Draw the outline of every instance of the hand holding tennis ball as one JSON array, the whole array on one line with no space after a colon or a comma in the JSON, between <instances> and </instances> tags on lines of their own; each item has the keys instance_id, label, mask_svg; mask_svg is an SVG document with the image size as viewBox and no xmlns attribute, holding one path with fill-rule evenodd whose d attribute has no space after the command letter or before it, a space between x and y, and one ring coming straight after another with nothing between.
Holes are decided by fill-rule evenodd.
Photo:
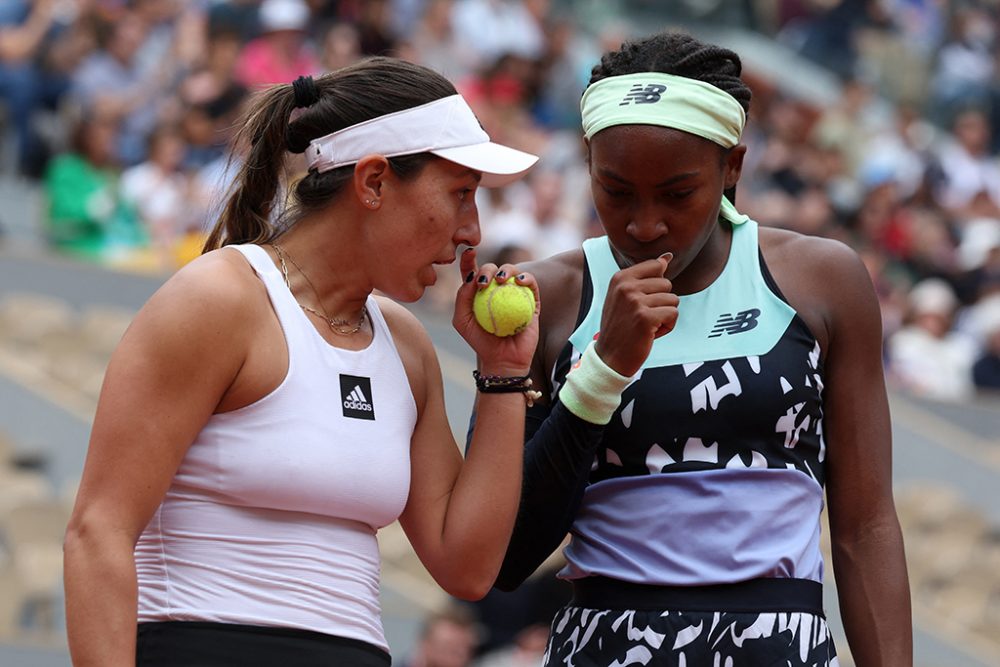
<instances>
[{"instance_id":1,"label":"hand holding tennis ball","mask_svg":"<svg viewBox=\"0 0 1000 667\"><path fill-rule=\"evenodd\" d=\"M500 337L511 336L520 332L531 322L535 311L535 297L531 288L520 285L513 281L499 283L494 279L483 289L477 292L473 301L473 311L476 321L485 331Z\"/></svg>"}]
</instances>

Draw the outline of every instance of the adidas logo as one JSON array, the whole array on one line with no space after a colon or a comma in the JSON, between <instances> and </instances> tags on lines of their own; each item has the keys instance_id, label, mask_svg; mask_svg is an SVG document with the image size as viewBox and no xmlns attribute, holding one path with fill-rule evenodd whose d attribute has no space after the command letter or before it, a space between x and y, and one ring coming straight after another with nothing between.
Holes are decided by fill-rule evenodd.
<instances>
[{"instance_id":1,"label":"adidas logo","mask_svg":"<svg viewBox=\"0 0 1000 667\"><path fill-rule=\"evenodd\" d=\"M709 335L708 338L718 337L724 334L732 335L745 332L753 329L757 326L759 317L761 313L760 309L752 308L732 315L728 313L721 315Z\"/></svg>"},{"instance_id":2,"label":"adidas logo","mask_svg":"<svg viewBox=\"0 0 1000 667\"><path fill-rule=\"evenodd\" d=\"M661 94L666 90L666 86L661 84L648 84L644 86L641 84L635 84L629 91L618 106L626 106L632 103L639 104L647 104L659 102L661 98Z\"/></svg>"},{"instance_id":3,"label":"adidas logo","mask_svg":"<svg viewBox=\"0 0 1000 667\"><path fill-rule=\"evenodd\" d=\"M348 400L344 400L344 407L357 410L372 411L373 408L366 398L360 387L356 387L349 395Z\"/></svg>"},{"instance_id":4,"label":"adidas logo","mask_svg":"<svg viewBox=\"0 0 1000 667\"><path fill-rule=\"evenodd\" d=\"M371 394L371 378L340 374L340 382L342 394L343 416L350 418L374 420L375 418L373 401L369 398Z\"/></svg>"}]
</instances>

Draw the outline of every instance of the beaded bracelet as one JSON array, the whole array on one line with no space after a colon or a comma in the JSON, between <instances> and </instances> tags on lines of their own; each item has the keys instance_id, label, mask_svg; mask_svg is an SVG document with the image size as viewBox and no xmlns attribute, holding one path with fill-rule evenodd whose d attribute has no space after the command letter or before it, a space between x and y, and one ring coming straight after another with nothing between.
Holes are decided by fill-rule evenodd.
<instances>
[{"instance_id":1,"label":"beaded bracelet","mask_svg":"<svg viewBox=\"0 0 1000 667\"><path fill-rule=\"evenodd\" d=\"M541 397L541 393L531 389L532 381L529 376L505 376L485 375L476 370L472 370L478 392L484 393L523 393L529 408L533 405L534 401Z\"/></svg>"}]
</instances>

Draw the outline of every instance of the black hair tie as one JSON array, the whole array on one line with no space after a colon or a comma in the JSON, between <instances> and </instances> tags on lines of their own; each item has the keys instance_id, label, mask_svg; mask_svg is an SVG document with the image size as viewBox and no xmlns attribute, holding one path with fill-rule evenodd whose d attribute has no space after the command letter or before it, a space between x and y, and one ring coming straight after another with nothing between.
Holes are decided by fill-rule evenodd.
<instances>
[{"instance_id":1,"label":"black hair tie","mask_svg":"<svg viewBox=\"0 0 1000 667\"><path fill-rule=\"evenodd\" d=\"M294 95L294 103L296 108L306 108L311 106L320 99L319 90L311 76L300 76L292 83Z\"/></svg>"}]
</instances>

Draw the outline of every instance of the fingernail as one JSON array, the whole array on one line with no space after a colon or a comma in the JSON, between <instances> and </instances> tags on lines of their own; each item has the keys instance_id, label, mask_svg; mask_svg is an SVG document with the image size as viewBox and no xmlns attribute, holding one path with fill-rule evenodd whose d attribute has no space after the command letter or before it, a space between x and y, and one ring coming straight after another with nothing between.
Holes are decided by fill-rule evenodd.
<instances>
[{"instance_id":1,"label":"fingernail","mask_svg":"<svg viewBox=\"0 0 1000 667\"><path fill-rule=\"evenodd\" d=\"M465 283L470 283L475 275L475 271L470 271L465 278Z\"/></svg>"},{"instance_id":2,"label":"fingernail","mask_svg":"<svg viewBox=\"0 0 1000 667\"><path fill-rule=\"evenodd\" d=\"M474 249L474 247L470 246L463 250L463 253L467 253L473 251Z\"/></svg>"},{"instance_id":3,"label":"fingernail","mask_svg":"<svg viewBox=\"0 0 1000 667\"><path fill-rule=\"evenodd\" d=\"M516 276L516 279L522 281L526 279L526 274L523 273Z\"/></svg>"},{"instance_id":4,"label":"fingernail","mask_svg":"<svg viewBox=\"0 0 1000 667\"><path fill-rule=\"evenodd\" d=\"M500 271L495 275L496 279L501 279L505 278L507 274L506 273L505 271Z\"/></svg>"},{"instance_id":5,"label":"fingernail","mask_svg":"<svg viewBox=\"0 0 1000 667\"><path fill-rule=\"evenodd\" d=\"M666 259L669 262L673 257L673 253L671 252L667 252L663 254L659 257Z\"/></svg>"},{"instance_id":6,"label":"fingernail","mask_svg":"<svg viewBox=\"0 0 1000 667\"><path fill-rule=\"evenodd\" d=\"M481 275L478 279L477 283L482 284L486 284L488 281L488 277L485 275Z\"/></svg>"}]
</instances>

